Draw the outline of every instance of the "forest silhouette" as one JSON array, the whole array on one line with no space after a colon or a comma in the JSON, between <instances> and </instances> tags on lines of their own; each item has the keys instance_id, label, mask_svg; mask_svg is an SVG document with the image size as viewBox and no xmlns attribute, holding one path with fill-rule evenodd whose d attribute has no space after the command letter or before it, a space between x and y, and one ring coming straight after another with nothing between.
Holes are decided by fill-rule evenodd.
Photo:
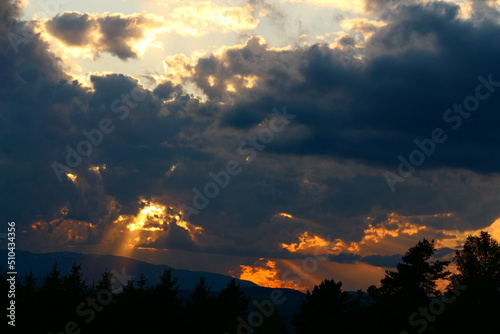
<instances>
[{"instance_id":1,"label":"forest silhouette","mask_svg":"<svg viewBox=\"0 0 500 334\"><path fill-rule=\"evenodd\" d=\"M155 285L148 284L148 279L143 275L129 281L117 291L110 272L103 272L99 281L87 283L80 264L74 264L68 273L62 274L56 263L43 281L37 284L32 272L26 274L16 288L16 333L78 333L197 333L230 334L237 333L274 334L295 333L299 334L334 333L484 333L497 330L500 311L500 244L485 231L476 236L469 236L462 247L455 252L452 261L434 260L436 248L433 240L423 239L408 250L394 271L387 271L377 287L373 285L356 293L343 291L341 281L326 279L305 294L301 305L291 319L286 319L269 300L251 300L234 280L218 293L212 292L202 276L189 295L181 296L177 280L170 270L166 270ZM0 283L7 299L8 282L3 275ZM438 283L448 283L443 291L438 290ZM451 261L456 269L450 271Z\"/></svg>"}]
</instances>

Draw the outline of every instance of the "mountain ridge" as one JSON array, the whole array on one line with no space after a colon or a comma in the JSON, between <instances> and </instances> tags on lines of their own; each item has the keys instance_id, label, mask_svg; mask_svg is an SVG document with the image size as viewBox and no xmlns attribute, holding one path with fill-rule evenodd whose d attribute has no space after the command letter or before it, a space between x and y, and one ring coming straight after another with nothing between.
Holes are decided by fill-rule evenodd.
<instances>
[{"instance_id":1,"label":"mountain ridge","mask_svg":"<svg viewBox=\"0 0 500 334\"><path fill-rule=\"evenodd\" d=\"M126 284L133 276L136 280L142 273L148 280L148 284L153 285L159 282L159 278L165 270L171 269L173 276L178 278L179 288L183 290L191 290L198 281L200 277L205 277L206 283L215 291L221 291L234 277L217 273L179 269L163 264L155 264L127 257L104 254L84 254L66 251L62 252L34 253L20 250L16 250L16 270L20 279L31 270L37 280L37 282L47 275L56 262L62 275L66 274L70 269L73 264L81 264L84 277L88 283L97 282L100 278L102 273L107 270L116 276L121 284ZM241 287L258 287L258 285L250 281L234 278ZM3 249L0 252L3 258L7 258L7 250Z\"/></svg>"}]
</instances>

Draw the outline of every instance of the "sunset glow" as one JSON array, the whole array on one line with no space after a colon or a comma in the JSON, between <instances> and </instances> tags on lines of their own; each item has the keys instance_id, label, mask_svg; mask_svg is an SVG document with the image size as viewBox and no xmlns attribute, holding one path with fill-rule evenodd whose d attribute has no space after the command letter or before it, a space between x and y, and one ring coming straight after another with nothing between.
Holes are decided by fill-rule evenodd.
<instances>
[{"instance_id":1,"label":"sunset glow","mask_svg":"<svg viewBox=\"0 0 500 334\"><path fill-rule=\"evenodd\" d=\"M76 182L77 176L76 174L68 173L66 175L72 182Z\"/></svg>"},{"instance_id":2,"label":"sunset glow","mask_svg":"<svg viewBox=\"0 0 500 334\"><path fill-rule=\"evenodd\" d=\"M264 287L275 288L286 288L293 289L302 290L305 288L299 285L292 281L285 281L280 278L281 273L277 266L277 262L272 260L266 260L262 258L253 265L240 265L241 272L238 278L251 281L259 285Z\"/></svg>"}]
</instances>

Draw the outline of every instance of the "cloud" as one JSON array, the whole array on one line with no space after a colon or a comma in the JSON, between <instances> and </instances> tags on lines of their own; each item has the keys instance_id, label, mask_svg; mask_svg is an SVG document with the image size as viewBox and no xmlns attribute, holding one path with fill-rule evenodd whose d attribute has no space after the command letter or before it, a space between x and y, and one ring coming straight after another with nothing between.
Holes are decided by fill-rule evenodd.
<instances>
[{"instance_id":1,"label":"cloud","mask_svg":"<svg viewBox=\"0 0 500 334\"><path fill-rule=\"evenodd\" d=\"M258 125L269 113L260 101L264 101L268 105L293 105L298 116L296 124L305 128L290 128L287 135L298 139L289 142L288 147L281 147L281 152L300 154L320 154L394 168L398 166L397 158L401 153L409 154L414 148L414 140L429 137L433 128L443 127L452 138L439 148L440 153L427 160L422 168L451 167L465 168L480 172L491 172L498 169L500 160L494 150L488 150L488 142L493 140L497 115L494 111L500 98L494 94L481 104L481 111L463 122L466 126L458 131L450 130L450 122L443 119L443 114L456 103L462 103L466 97L474 92L479 76L497 78L495 60L499 52L497 44L489 42L498 29L498 25L486 24L477 26L474 22L457 19L458 6L441 3L406 8L394 22L381 28L360 49L354 44L350 50L333 49L323 44L289 50L275 50L268 46L262 38L252 37L245 45L224 49L218 54L199 60L192 78L209 98L218 98L231 103L220 115L220 125L242 129ZM456 159L456 153L466 147L473 147L472 159ZM256 84L250 89L244 86L241 79L251 74L257 77ZM470 42L475 45L473 51L469 48Z\"/></svg>"},{"instance_id":2,"label":"cloud","mask_svg":"<svg viewBox=\"0 0 500 334\"><path fill-rule=\"evenodd\" d=\"M348 253L341 253L337 255L332 255L327 258L331 261L341 263L349 263L353 264L358 262L362 262L368 264L378 267L395 268L398 263L401 262L401 256L400 254L384 256L382 255L371 255L363 257L356 254Z\"/></svg>"},{"instance_id":3,"label":"cloud","mask_svg":"<svg viewBox=\"0 0 500 334\"><path fill-rule=\"evenodd\" d=\"M341 27L345 30L350 31L361 33L364 39L365 40L369 39L378 29L386 25L387 23L382 21L370 20L366 18L356 18L352 19L345 19L340 22Z\"/></svg>"},{"instance_id":4,"label":"cloud","mask_svg":"<svg viewBox=\"0 0 500 334\"><path fill-rule=\"evenodd\" d=\"M49 51L49 44L36 35L20 45L16 54L7 36L9 32L20 33L26 25L18 20L19 10L11 5L1 5L0 39L0 173L10 176L1 179L2 216L19 221L20 237L26 244L44 250L55 245L76 250L90 245L101 251L134 254L139 251L176 251L194 259L199 253L245 257L250 267L261 257L275 261L278 269L297 264L320 245L342 262L359 261L374 278L382 267L424 237L437 239L441 248L454 248L465 234L485 227L496 231L500 208L498 196L500 159L496 145L500 91L493 94L453 132L442 118L445 111L475 92L479 75L500 82L496 64L500 51L498 41L500 27L493 21L461 18L458 5L442 3L405 6L384 25L359 19L344 22L353 35L342 35L335 45L320 43L305 47L274 48L263 38L255 35L242 44L225 47L203 58L191 59L178 55L164 59L170 71L157 81L157 86L149 91L134 77L113 73L92 73L88 88L66 75L58 58ZM140 14L128 15L66 13L48 21L47 30L63 43L91 53L107 52L126 60L139 56L148 31L166 27ZM147 202L177 210L193 201L195 188L201 189L212 180L209 173L224 170L229 160L236 160L243 169L199 215L193 215L185 226L180 220L160 224L152 219L136 222ZM424 140L436 126L448 129L449 140L392 194L381 174L398 168L398 155L408 155L415 147L414 139ZM51 166L53 160L65 164L69 146L74 149L86 137L82 131L96 129L103 118L111 119L114 129L60 183ZM237 150L241 142L248 144L270 121L274 111L285 109L296 117L260 151L252 162ZM332 268L342 277L342 268L357 273L352 263L329 263L310 280L315 280ZM250 27L257 23L245 20L252 11L223 12ZM189 83L203 91L203 98L188 94L183 87ZM363 43L354 33L371 34ZM134 101L132 92L140 93L143 98ZM130 231L131 222L143 227Z\"/></svg>"},{"instance_id":5,"label":"cloud","mask_svg":"<svg viewBox=\"0 0 500 334\"><path fill-rule=\"evenodd\" d=\"M81 57L94 58L105 52L124 60L142 57L149 48L163 48L163 39L158 36L162 33L174 33L181 36L200 37L217 32L222 33L235 32L239 34L257 28L260 22L255 16L254 7L250 5L242 7L232 6L220 6L207 1L177 6L168 12L164 17L152 14L136 14L126 15L119 13L94 14L73 12L65 12L53 18L44 21L39 29L45 39L52 44L58 44L62 52Z\"/></svg>"},{"instance_id":6,"label":"cloud","mask_svg":"<svg viewBox=\"0 0 500 334\"><path fill-rule=\"evenodd\" d=\"M250 6L240 7L235 6L231 7L225 6L219 6L209 1L203 1L201 2L195 2L189 5L175 7L169 17L174 22L175 28L175 32L184 36L193 36L200 37L212 32L218 31L227 32L234 32L239 33L242 31L255 29L261 22L253 17L254 7Z\"/></svg>"},{"instance_id":7,"label":"cloud","mask_svg":"<svg viewBox=\"0 0 500 334\"><path fill-rule=\"evenodd\" d=\"M99 15L83 14L76 12L67 12L45 21L46 32L61 42L67 47L80 53L84 56L97 56L103 52L107 52L123 60L140 57L144 54L146 46L154 40L156 34L165 29L163 24L160 18L152 15L138 14L133 15L113 14L103 14Z\"/></svg>"},{"instance_id":8,"label":"cloud","mask_svg":"<svg viewBox=\"0 0 500 334\"><path fill-rule=\"evenodd\" d=\"M324 7L328 7L337 8L346 11L352 11L356 13L365 13L365 0L354 0L350 1L340 0L315 0L311 1L301 0L280 0L281 2L285 2L305 4Z\"/></svg>"},{"instance_id":9,"label":"cloud","mask_svg":"<svg viewBox=\"0 0 500 334\"><path fill-rule=\"evenodd\" d=\"M304 290L308 287L292 281L280 279L283 269L277 268L277 262L272 260L266 260L262 258L252 265L240 265L239 274L235 272L233 275L235 275L242 279L251 281L263 287L276 288L286 288L300 290Z\"/></svg>"}]
</instances>

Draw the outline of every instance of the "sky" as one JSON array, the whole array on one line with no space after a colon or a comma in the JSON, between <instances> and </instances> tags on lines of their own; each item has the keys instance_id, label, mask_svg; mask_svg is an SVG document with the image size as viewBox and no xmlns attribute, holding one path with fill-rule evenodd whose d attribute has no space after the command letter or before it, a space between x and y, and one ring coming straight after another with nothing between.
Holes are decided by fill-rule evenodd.
<instances>
[{"instance_id":1,"label":"sky","mask_svg":"<svg viewBox=\"0 0 500 334\"><path fill-rule=\"evenodd\" d=\"M0 12L0 210L3 222L16 221L18 249L35 252L66 251L124 256L181 269L209 271L247 279L264 286L308 289L325 279L341 280L346 290L364 289L379 282L387 269L394 268L404 252L424 238L436 240L436 258L449 259L467 236L485 230L500 240L500 137L498 129L500 105L500 1L326 0L238 0L232 1L152 0L90 1L62 0L1 1Z\"/></svg>"}]
</instances>

